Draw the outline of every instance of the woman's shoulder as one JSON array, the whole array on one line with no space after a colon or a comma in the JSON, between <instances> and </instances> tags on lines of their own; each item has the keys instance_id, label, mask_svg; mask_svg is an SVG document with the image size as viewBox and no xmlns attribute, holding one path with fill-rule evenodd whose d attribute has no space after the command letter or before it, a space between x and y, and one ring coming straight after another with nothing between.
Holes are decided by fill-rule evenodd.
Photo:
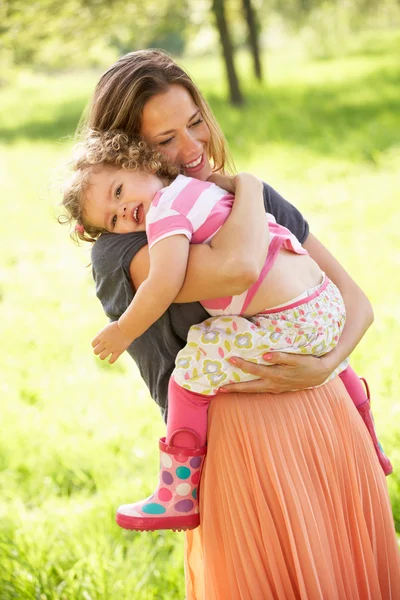
<instances>
[{"instance_id":1,"label":"woman's shoulder","mask_svg":"<svg viewBox=\"0 0 400 600\"><path fill-rule=\"evenodd\" d=\"M266 212L272 214L275 218L277 223L285 227L291 231L302 244L308 237L309 231L309 225L300 211L292 204L280 195L272 186L265 182L263 182L264 203Z\"/></svg>"},{"instance_id":2,"label":"woman's shoulder","mask_svg":"<svg viewBox=\"0 0 400 600\"><path fill-rule=\"evenodd\" d=\"M128 234L102 234L94 244L91 252L92 266L92 275L95 282L97 296L101 302L106 315L113 320L117 319L126 309L133 297L133 292L130 274L130 264L137 252L148 242L144 232Z\"/></svg>"},{"instance_id":3,"label":"woman's shoulder","mask_svg":"<svg viewBox=\"0 0 400 600\"><path fill-rule=\"evenodd\" d=\"M118 266L125 266L129 269L130 263L139 250L147 244L147 238L145 232L137 232L133 233L121 234L106 233L101 235L94 244L91 251L91 259L94 272L101 270L115 269Z\"/></svg>"}]
</instances>

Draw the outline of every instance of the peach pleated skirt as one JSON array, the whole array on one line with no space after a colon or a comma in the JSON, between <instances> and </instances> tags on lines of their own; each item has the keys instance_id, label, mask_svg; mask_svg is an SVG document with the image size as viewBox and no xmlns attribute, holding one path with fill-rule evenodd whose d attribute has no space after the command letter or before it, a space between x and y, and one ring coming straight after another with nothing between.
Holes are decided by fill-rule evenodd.
<instances>
[{"instance_id":1,"label":"peach pleated skirt","mask_svg":"<svg viewBox=\"0 0 400 600\"><path fill-rule=\"evenodd\" d=\"M366 429L340 380L336 378L328 384L312 390L274 395L218 395L211 403L209 414L208 450L200 491L201 527L186 534L185 568L187 600L400 600L400 559L385 479Z\"/></svg>"}]
</instances>

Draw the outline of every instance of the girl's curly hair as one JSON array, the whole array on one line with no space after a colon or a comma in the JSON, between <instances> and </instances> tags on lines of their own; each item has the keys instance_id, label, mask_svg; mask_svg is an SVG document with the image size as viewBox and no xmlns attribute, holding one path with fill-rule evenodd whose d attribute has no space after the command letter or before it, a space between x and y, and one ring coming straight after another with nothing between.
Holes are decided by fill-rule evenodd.
<instances>
[{"instance_id":1,"label":"girl's curly hair","mask_svg":"<svg viewBox=\"0 0 400 600\"><path fill-rule=\"evenodd\" d=\"M85 213L85 194L90 184L90 176L97 167L106 166L135 171L140 170L172 181L179 173L179 169L173 166L158 152L149 147L144 141L117 130L104 132L93 130L88 130L83 141L74 147L73 157L69 164L72 175L65 183L63 187L63 198L61 205L65 211L58 219L59 223L73 225L71 236L76 242L80 240L93 243L106 230L93 226L88 220Z\"/></svg>"}]
</instances>

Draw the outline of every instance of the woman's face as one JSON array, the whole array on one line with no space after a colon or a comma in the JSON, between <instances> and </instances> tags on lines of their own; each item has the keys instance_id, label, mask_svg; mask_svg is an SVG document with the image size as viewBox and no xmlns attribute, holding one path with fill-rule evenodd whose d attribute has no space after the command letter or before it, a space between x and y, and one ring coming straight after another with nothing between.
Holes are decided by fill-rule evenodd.
<instances>
[{"instance_id":1,"label":"woman's face","mask_svg":"<svg viewBox=\"0 0 400 600\"><path fill-rule=\"evenodd\" d=\"M170 162L183 170L187 176L194 177L205 181L212 173L208 157L207 149L210 138L210 131L202 116L199 108L186 88L177 84L172 84L165 93L156 95L149 99L144 107L142 117L142 124L140 133L146 142L166 156Z\"/></svg>"}]
</instances>

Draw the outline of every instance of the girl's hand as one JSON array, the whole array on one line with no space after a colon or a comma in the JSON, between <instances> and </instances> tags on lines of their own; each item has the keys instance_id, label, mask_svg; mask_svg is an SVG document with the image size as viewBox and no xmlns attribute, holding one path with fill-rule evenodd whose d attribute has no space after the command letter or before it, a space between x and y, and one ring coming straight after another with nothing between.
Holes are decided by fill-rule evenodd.
<instances>
[{"instance_id":1,"label":"girl's hand","mask_svg":"<svg viewBox=\"0 0 400 600\"><path fill-rule=\"evenodd\" d=\"M285 392L305 389L323 384L329 376L331 372L325 361L325 356L319 357L299 355L277 352L267 354L263 358L273 366L259 365L244 360L238 357L231 358L230 362L245 372L256 376L261 379L248 382L227 385L220 388L220 392L245 393L272 393L276 394Z\"/></svg>"},{"instance_id":2,"label":"girl's hand","mask_svg":"<svg viewBox=\"0 0 400 600\"><path fill-rule=\"evenodd\" d=\"M110 355L109 363L113 364L119 357L129 346L133 340L131 339L127 339L121 331L117 321L116 321L109 324L99 332L99 334L93 339L92 344L94 354L98 355L101 360L105 360Z\"/></svg>"}]
</instances>

